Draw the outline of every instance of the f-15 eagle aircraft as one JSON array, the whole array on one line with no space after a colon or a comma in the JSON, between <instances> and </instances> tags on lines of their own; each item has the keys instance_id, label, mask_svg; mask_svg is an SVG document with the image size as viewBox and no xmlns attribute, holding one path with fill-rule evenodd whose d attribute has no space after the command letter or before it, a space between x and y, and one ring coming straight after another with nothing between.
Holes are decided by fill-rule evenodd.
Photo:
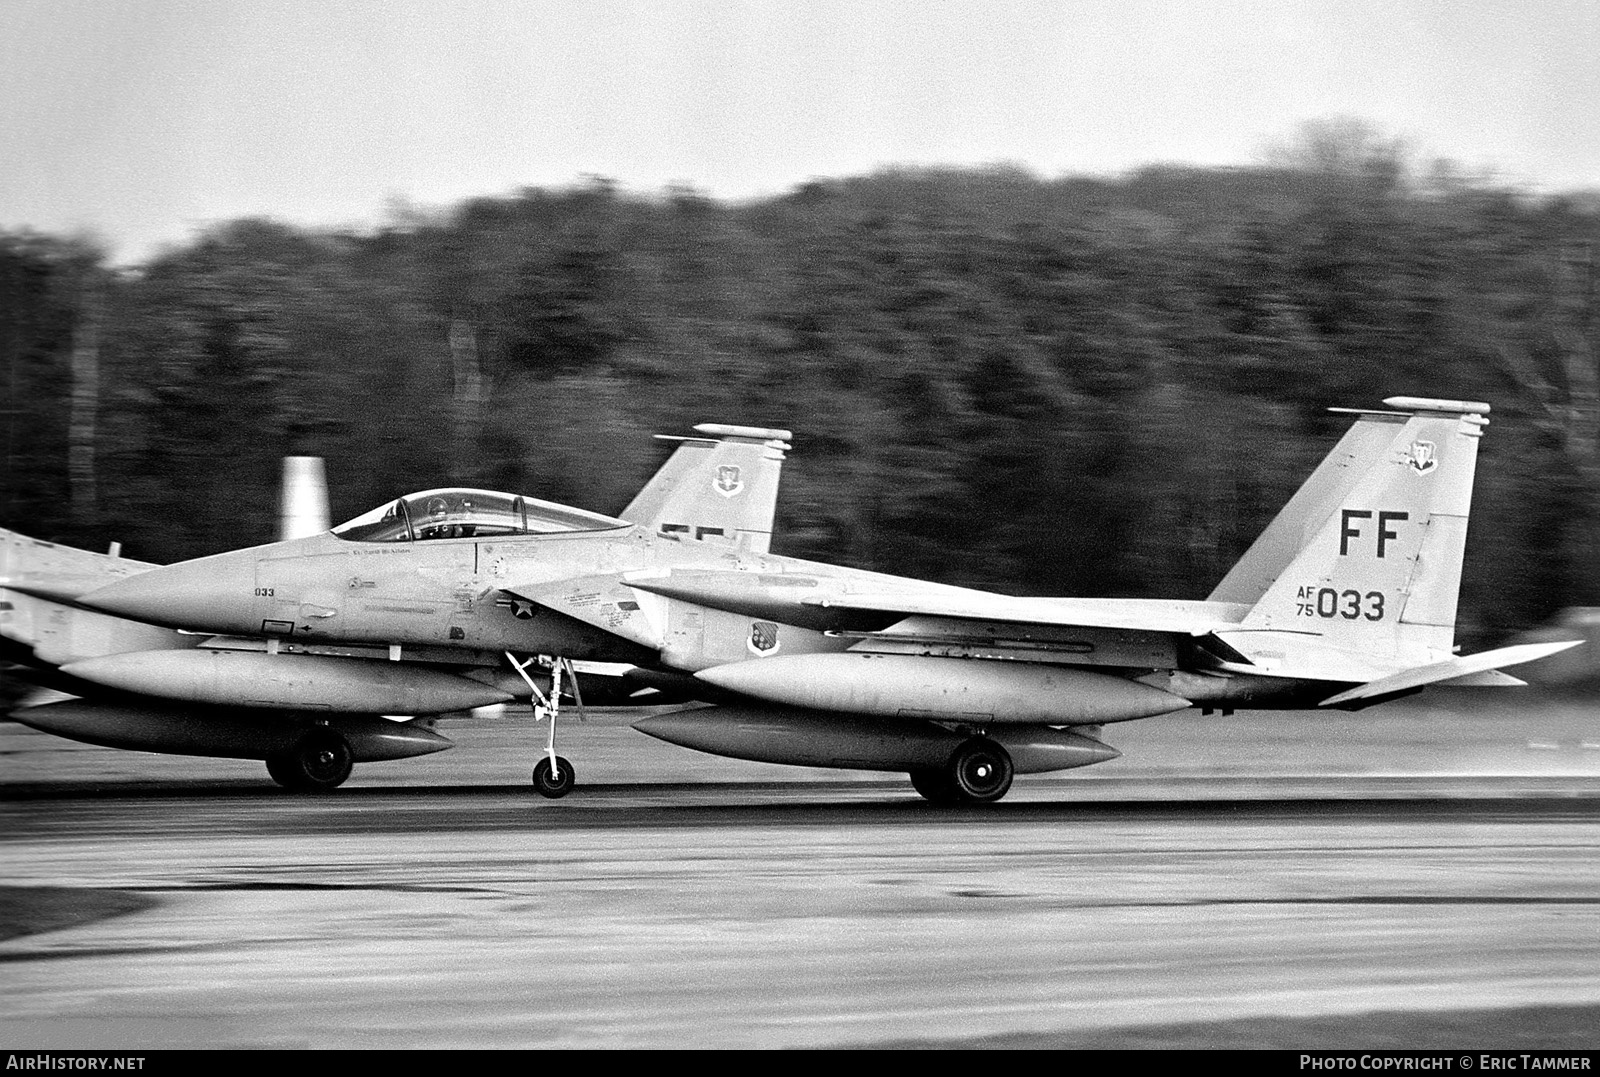
<instances>
[{"instance_id":1,"label":"f-15 eagle aircraft","mask_svg":"<svg viewBox=\"0 0 1600 1077\"><path fill-rule=\"evenodd\" d=\"M1206 601L1015 597L770 555L766 534L788 432L716 427L761 452L763 483L740 466L681 467L616 519L485 490L434 490L391 501L327 533L153 569L79 596L81 605L142 622L218 634L182 656L122 654L63 667L84 678L132 689L184 669L268 684L293 661L354 662L355 648L379 648L398 664L465 665L474 683L503 686L539 655L559 674L572 658L632 664L637 680L708 704L635 722L641 732L710 753L781 763L904 772L929 801L984 804L1004 797L1014 776L1100 763L1121 754L1102 740L1104 725L1189 709L1364 707L1435 685L1496 686L1524 683L1499 671L1576 644L1523 645L1463 657L1454 653L1453 630L1477 451L1490 406L1476 402L1393 396L1378 410L1353 411L1354 425ZM575 772L554 750L554 716L560 702L529 681L552 730L533 782L547 796L567 793ZM748 527L739 499L762 498L768 523Z\"/></svg>"},{"instance_id":2,"label":"f-15 eagle aircraft","mask_svg":"<svg viewBox=\"0 0 1600 1077\"><path fill-rule=\"evenodd\" d=\"M102 586L159 568L144 561L75 549L0 529L0 659L15 663L19 678L78 698L24 706L10 717L47 732L104 746L167 753L262 759L276 782L292 789L327 789L344 782L354 762L407 758L448 749L453 743L423 723L403 721L521 698L559 696L560 671L495 668L504 658L455 648L353 646L274 636L230 639L186 623L159 625L90 608L78 600ZM670 530L677 519L697 519L700 538L765 550L775 506L780 457L765 447L777 432L705 425L672 456L625 512L643 526ZM281 533L288 541L328 532L326 494L319 459L298 457L286 459ZM587 667L586 684L598 702L656 703L673 697L613 672ZM530 499L514 499L525 518L558 529L591 514ZM489 505L495 496L469 491L436 491L425 498L433 505ZM712 492L733 482L740 488L736 501ZM438 525L425 525L426 536L443 534ZM473 525L454 522L451 532Z\"/></svg>"}]
</instances>

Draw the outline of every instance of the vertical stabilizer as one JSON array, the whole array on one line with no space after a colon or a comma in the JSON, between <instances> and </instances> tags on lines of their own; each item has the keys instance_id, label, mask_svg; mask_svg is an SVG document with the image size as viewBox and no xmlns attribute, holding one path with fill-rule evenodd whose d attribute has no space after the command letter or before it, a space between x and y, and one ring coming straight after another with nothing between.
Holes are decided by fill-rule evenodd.
<instances>
[{"instance_id":1,"label":"vertical stabilizer","mask_svg":"<svg viewBox=\"0 0 1600 1077\"><path fill-rule=\"evenodd\" d=\"M1405 415L1399 414L1362 412L1354 424L1211 593L1207 600L1252 605L1259 601L1331 515L1354 485L1385 456Z\"/></svg>"},{"instance_id":2,"label":"vertical stabilizer","mask_svg":"<svg viewBox=\"0 0 1600 1077\"><path fill-rule=\"evenodd\" d=\"M662 534L688 540L736 546L757 553L766 553L770 546L781 468L792 435L790 431L703 423L694 430L709 437L681 438L672 456L621 514L622 518Z\"/></svg>"},{"instance_id":3,"label":"vertical stabilizer","mask_svg":"<svg viewBox=\"0 0 1600 1077\"><path fill-rule=\"evenodd\" d=\"M1490 406L1474 402L1393 396L1385 401L1391 412L1359 412L1357 443L1348 436L1334 453L1352 447L1361 466L1337 477L1324 475L1327 461L1306 485L1314 488L1303 502L1299 494L1268 530L1276 544L1258 557L1256 569L1282 558L1290 537L1298 533L1303 539L1280 573L1269 583L1230 642L1250 654L1253 640L1281 648L1285 632L1304 642L1303 653L1353 655L1376 667L1399 667L1450 657L1478 446Z\"/></svg>"}]
</instances>

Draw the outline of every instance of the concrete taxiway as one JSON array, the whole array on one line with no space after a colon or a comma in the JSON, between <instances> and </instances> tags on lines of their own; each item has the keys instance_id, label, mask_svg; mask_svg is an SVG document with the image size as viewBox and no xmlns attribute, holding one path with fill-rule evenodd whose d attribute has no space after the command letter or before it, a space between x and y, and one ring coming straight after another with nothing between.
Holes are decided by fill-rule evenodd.
<instances>
[{"instance_id":1,"label":"concrete taxiway","mask_svg":"<svg viewBox=\"0 0 1600 1077\"><path fill-rule=\"evenodd\" d=\"M1022 779L1001 805L950 811L922 804L903 779L741 763L688 753L634 734L615 713L562 729L562 752L576 763L581 787L564 801L541 800L524 783L542 732L513 717L441 724L460 748L423 759L359 767L349 786L322 798L282 794L256 763L114 753L0 725L0 848L12 936L0 942L0 1041L13 1048L246 1046L761 1047L903 1044L1596 1047L1600 1036L1600 713L1582 704L1529 701L1516 710L1466 711L1445 703L1333 715L1175 716L1107 731L1126 758L1074 774Z\"/></svg>"}]
</instances>

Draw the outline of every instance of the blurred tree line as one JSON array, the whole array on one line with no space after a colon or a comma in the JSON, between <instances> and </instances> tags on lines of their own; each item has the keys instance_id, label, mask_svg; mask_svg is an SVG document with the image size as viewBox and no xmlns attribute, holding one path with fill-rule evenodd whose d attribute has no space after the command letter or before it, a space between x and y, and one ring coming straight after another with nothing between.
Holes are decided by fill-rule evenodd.
<instances>
[{"instance_id":1,"label":"blurred tree line","mask_svg":"<svg viewBox=\"0 0 1600 1077\"><path fill-rule=\"evenodd\" d=\"M1016 168L902 170L805 184L785 196L731 205L682 188L654 198L625 195L605 180L475 200L433 214L402 210L374 234L328 233L256 219L223 223L133 269L112 269L89 242L0 232L0 344L6 388L0 525L89 548L120 539L129 555L164 562L273 539L281 455L325 455L336 519L403 492L450 483L502 488L609 512L619 511L669 449L647 435L712 421L791 427L797 435L780 498L779 552L1016 593L1203 597L1332 445L1348 421L1327 406L1370 406L1395 393L1490 400L1493 424L1483 447L1461 615L1465 635L1488 638L1541 621L1562 605L1600 605L1600 382L1595 253L1600 243L1600 204L1593 195L1536 198L1441 165L1420 173L1399 146L1355 123L1315 125L1259 168L1150 168L1119 179L1042 179Z\"/></svg>"}]
</instances>

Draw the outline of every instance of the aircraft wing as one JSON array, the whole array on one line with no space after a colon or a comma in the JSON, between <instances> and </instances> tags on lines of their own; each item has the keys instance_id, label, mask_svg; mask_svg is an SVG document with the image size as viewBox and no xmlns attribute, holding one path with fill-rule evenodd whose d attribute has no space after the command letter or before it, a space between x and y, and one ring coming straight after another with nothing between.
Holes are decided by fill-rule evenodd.
<instances>
[{"instance_id":1,"label":"aircraft wing","mask_svg":"<svg viewBox=\"0 0 1600 1077\"><path fill-rule=\"evenodd\" d=\"M628 576L623 581L627 587L672 599L824 631L847 630L866 624L885 626L913 617L926 624L943 620L953 623L990 622L1046 628L1093 628L1199 636L1236 628L1250 607L1234 603L1172 600L1048 598L1017 597L939 584L897 590L851 591L849 582L825 576L788 572L768 573L716 570L676 570L662 574ZM541 602L538 592L548 594L551 585L536 587L512 586L505 588Z\"/></svg>"},{"instance_id":2,"label":"aircraft wing","mask_svg":"<svg viewBox=\"0 0 1600 1077\"><path fill-rule=\"evenodd\" d=\"M817 596L803 599L802 604L823 609L859 611L964 621L987 621L1055 627L1100 628L1199 636L1235 628L1249 609L1247 605L1216 602L1131 599L1022 598L976 591L954 594L941 591Z\"/></svg>"},{"instance_id":3,"label":"aircraft wing","mask_svg":"<svg viewBox=\"0 0 1600 1077\"><path fill-rule=\"evenodd\" d=\"M895 590L849 591L852 581L805 573L759 573L721 570L678 570L632 577L597 576L506 586L504 590L650 648L661 646L664 637L637 600L650 595L858 640L851 650L977 658L1135 666L1166 666L1188 639L1198 642L1208 669L1278 678L1356 683L1356 687L1328 697L1323 706L1349 706L1433 683L1500 685L1520 683L1495 669L1534 660L1569 645L1527 645L1397 669L1333 647L1319 646L1314 633L1307 633L1297 662L1253 662L1235 649L1251 607L1241 603L1209 601L1016 597L941 585Z\"/></svg>"},{"instance_id":4,"label":"aircraft wing","mask_svg":"<svg viewBox=\"0 0 1600 1077\"><path fill-rule=\"evenodd\" d=\"M658 630L640 608L640 597L652 596L837 635L893 639L904 643L917 638L959 646L963 641L1032 638L1038 647L1074 629L1191 637L1236 628L1248 607L1226 603L1172 601L1020 598L941 585L895 592L845 593L837 579L794 573L761 573L715 570L679 570L635 577L587 576L555 581L515 582L502 585L501 592L557 611L648 647L659 643Z\"/></svg>"},{"instance_id":5,"label":"aircraft wing","mask_svg":"<svg viewBox=\"0 0 1600 1077\"><path fill-rule=\"evenodd\" d=\"M923 643L988 644L999 642L992 633L981 639L970 631L974 622L995 622L1044 630L1034 644L1040 650L1062 649L1049 641L1050 629L1082 629L1205 637L1216 669L1281 678L1339 681L1360 680L1365 682L1320 701L1319 707L1360 705L1433 684L1456 684L1464 686L1508 686L1526 683L1500 672L1500 668L1532 662L1579 645L1582 641L1527 644L1447 659L1377 675L1382 669L1335 650L1321 651L1322 662L1308 661L1295 668L1253 663L1234 651L1225 637L1238 637L1239 624L1250 608L1236 603L1151 600L1051 599L1018 598L977 593L973 598L953 601L946 596L849 595L842 598L805 600L824 607L903 614L906 618L884 632L864 634L887 643L898 637ZM1013 629L1011 637L1026 635Z\"/></svg>"},{"instance_id":6,"label":"aircraft wing","mask_svg":"<svg viewBox=\"0 0 1600 1077\"><path fill-rule=\"evenodd\" d=\"M1160 666L1171 662L1179 649L1198 636L1217 661L1244 660L1215 635L1236 627L1248 608L1240 604L1189 601L1020 598L944 585L854 592L847 588L865 582L809 573L681 569L663 573L579 577L555 581L520 581L501 585L504 593L563 614L649 648L664 646L672 609L700 607L856 641L852 651L911 651L956 657L1005 658L1052 662Z\"/></svg>"}]
</instances>

